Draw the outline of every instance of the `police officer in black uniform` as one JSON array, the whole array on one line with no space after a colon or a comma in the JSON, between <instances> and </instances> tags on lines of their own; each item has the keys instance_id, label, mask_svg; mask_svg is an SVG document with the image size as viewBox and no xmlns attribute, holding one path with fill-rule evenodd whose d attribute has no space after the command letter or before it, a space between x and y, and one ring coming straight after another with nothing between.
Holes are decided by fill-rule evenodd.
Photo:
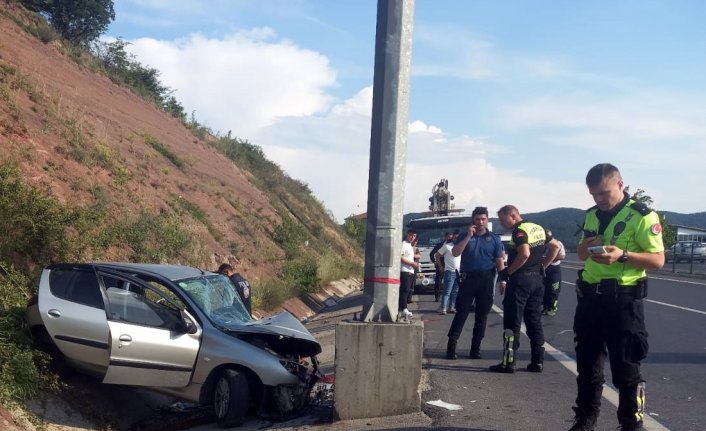
<instances>
[{"instance_id":1,"label":"police officer in black uniform","mask_svg":"<svg viewBox=\"0 0 706 431\"><path fill-rule=\"evenodd\" d=\"M646 269L660 269L664 264L664 252L659 217L655 212L630 198L624 191L624 184L618 169L608 162L591 167L586 177L586 185L597 206L588 209L583 227L583 234L577 250L578 257L585 262L584 270L580 271L577 283L577 304L574 322L575 347L578 373L577 380L578 391L575 410L575 422L569 431L593 431L596 426L604 380L603 368L607 349L614 384L620 393L617 415L621 430L643 430L645 383L640 373L640 363L647 355L648 347L642 299L647 295Z\"/></svg>"},{"instance_id":2,"label":"police officer in black uniform","mask_svg":"<svg viewBox=\"0 0 706 431\"><path fill-rule=\"evenodd\" d=\"M233 283L243 304L247 308L248 313L252 315L252 307L251 288L249 283L240 273L236 272L231 264L225 263L219 267L217 272L227 276Z\"/></svg>"},{"instance_id":3,"label":"police officer in black uniform","mask_svg":"<svg viewBox=\"0 0 706 431\"><path fill-rule=\"evenodd\" d=\"M503 300L503 313L504 342L503 361L490 367L492 372L514 373L515 369L514 353L518 349L521 324L524 317L531 348L531 361L526 370L533 372L542 372L544 356L544 336L541 321L544 288L543 279L544 270L555 258L559 250L559 245L542 226L523 220L517 208L508 204L498 210L499 221L505 229L512 230L512 234L508 252L508 266L500 272L499 280L507 283L506 292L501 291L505 296Z\"/></svg>"}]
</instances>

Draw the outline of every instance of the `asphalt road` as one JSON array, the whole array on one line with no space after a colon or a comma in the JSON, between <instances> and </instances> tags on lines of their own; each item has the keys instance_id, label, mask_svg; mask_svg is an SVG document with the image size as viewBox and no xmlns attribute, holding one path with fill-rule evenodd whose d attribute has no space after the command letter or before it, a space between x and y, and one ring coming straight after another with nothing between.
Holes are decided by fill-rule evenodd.
<instances>
[{"instance_id":1,"label":"asphalt road","mask_svg":"<svg viewBox=\"0 0 706 431\"><path fill-rule=\"evenodd\" d=\"M487 371L487 366L500 362L502 346L501 296L496 296L496 306L489 317L487 334L482 347L484 360L471 360L467 358L473 322L467 322L459 347L460 359L453 362L444 358L447 331L453 316L434 314L435 304L431 296L422 296L417 304L425 322L425 351L432 389L423 395L425 402L438 399L463 406L463 410L454 411L428 406L424 408L436 427L458 427L475 430L552 430L567 429L571 426L573 414L571 409L576 395L572 324L573 314L576 302L574 290L577 265L564 264L563 275L565 280L560 297L559 313L555 316L542 318L548 351L543 374L534 374L522 370L529 360L529 340L523 335L518 355L518 372L513 375L498 375ZM643 375L647 382L647 411L649 415L646 425L647 430L706 430L706 387L706 341L699 336L706 321L706 280L679 277L668 273L652 274L645 309L651 350L643 366ZM617 393L608 382L605 387L599 430L615 429L617 425L616 412ZM607 366L606 380L610 383L610 374Z\"/></svg>"}]
</instances>

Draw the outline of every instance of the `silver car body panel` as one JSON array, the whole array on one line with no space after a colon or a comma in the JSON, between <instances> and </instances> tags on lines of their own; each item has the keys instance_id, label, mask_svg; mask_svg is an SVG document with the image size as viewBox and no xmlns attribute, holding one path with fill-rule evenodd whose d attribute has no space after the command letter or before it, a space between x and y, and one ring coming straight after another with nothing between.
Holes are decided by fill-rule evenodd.
<instances>
[{"instance_id":1,"label":"silver car body panel","mask_svg":"<svg viewBox=\"0 0 706 431\"><path fill-rule=\"evenodd\" d=\"M161 328L142 326L114 321L109 321L111 337L110 362L103 382L139 386L151 386L182 387L189 384L200 345L199 341L201 334L200 330L193 334L176 332Z\"/></svg>"},{"instance_id":2,"label":"silver car body panel","mask_svg":"<svg viewBox=\"0 0 706 431\"><path fill-rule=\"evenodd\" d=\"M109 361L109 330L105 310L62 299L52 295L50 290L49 279L51 271L46 270L42 274L39 287L38 308L39 314L47 331L60 351L72 362L92 374L100 374L107 368Z\"/></svg>"}]
</instances>

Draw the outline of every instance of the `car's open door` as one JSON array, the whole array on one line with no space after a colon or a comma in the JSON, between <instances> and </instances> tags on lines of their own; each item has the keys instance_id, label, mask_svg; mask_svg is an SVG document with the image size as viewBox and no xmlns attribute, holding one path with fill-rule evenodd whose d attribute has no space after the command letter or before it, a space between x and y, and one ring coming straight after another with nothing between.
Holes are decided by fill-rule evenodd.
<instances>
[{"instance_id":1,"label":"car's open door","mask_svg":"<svg viewBox=\"0 0 706 431\"><path fill-rule=\"evenodd\" d=\"M101 274L106 289L108 300L108 324L110 331L110 361L103 383L109 383L140 386L178 387L186 386L190 381L200 346L201 330L194 319L158 287L152 284L139 282L134 279L126 279L113 275Z\"/></svg>"}]
</instances>

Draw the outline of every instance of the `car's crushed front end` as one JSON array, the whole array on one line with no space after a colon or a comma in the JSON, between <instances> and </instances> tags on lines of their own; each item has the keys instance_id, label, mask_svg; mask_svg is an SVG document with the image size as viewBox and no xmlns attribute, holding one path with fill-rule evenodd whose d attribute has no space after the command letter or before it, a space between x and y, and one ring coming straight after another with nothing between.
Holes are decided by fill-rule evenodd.
<instances>
[{"instance_id":1,"label":"car's crushed front end","mask_svg":"<svg viewBox=\"0 0 706 431\"><path fill-rule=\"evenodd\" d=\"M294 316L286 312L254 321L243 306L231 284L223 276L208 276L179 281L179 286L193 302L209 323L202 346L199 362L209 362L211 369L231 364L250 370L261 385L262 391L253 391L262 395L257 412L261 415L282 415L299 411L307 405L314 386L321 377L316 357L321 351L321 345ZM207 377L198 371L193 378L198 381Z\"/></svg>"},{"instance_id":2,"label":"car's crushed front end","mask_svg":"<svg viewBox=\"0 0 706 431\"><path fill-rule=\"evenodd\" d=\"M285 312L259 320L251 322L232 331L232 335L277 357L281 366L297 380L271 385L265 385L269 393L267 398L272 404L270 413L281 415L299 411L306 407L311 398L311 394L315 385L321 377L319 366L316 356L322 351L319 343L295 317L289 313ZM261 414L269 413L262 410Z\"/></svg>"}]
</instances>

